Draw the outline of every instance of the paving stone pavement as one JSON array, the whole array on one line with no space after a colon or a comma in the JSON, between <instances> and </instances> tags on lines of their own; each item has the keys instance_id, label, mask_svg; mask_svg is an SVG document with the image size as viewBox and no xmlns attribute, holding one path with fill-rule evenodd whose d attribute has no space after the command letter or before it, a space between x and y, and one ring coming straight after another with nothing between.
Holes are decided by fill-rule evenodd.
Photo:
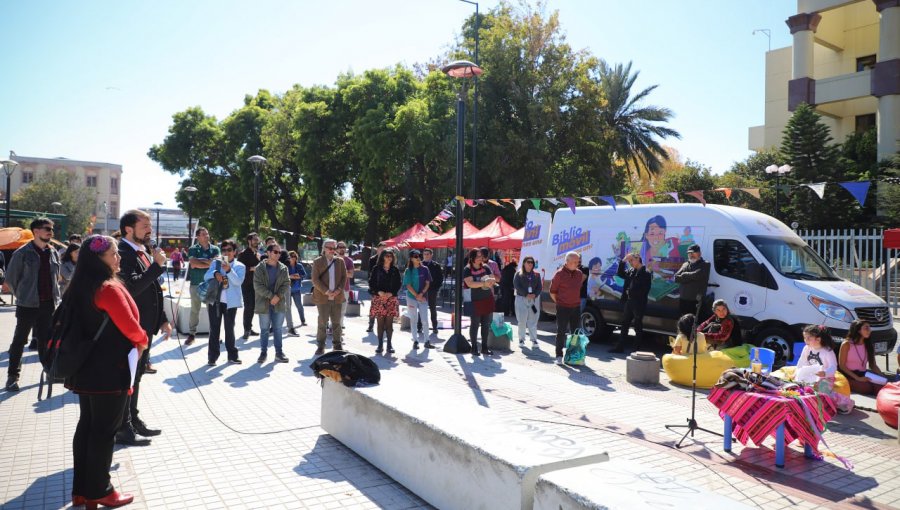
<instances>
[{"instance_id":1,"label":"paving stone pavement","mask_svg":"<svg viewBox=\"0 0 900 510\"><path fill-rule=\"evenodd\" d=\"M160 373L144 376L141 407L145 422L164 431L148 447L117 447L113 461L113 482L118 489L136 494L131 508L173 509L270 508L429 508L428 504L329 436L320 427L321 390L309 367L315 347L316 308L306 307L307 326L300 329L300 336L284 338L288 364L254 363L260 351L257 337L237 342L244 365L206 366L205 336L188 348L175 338L152 345L152 360ZM786 469L775 469L773 440L758 447L736 445L730 455L721 450L721 439L701 432L680 451L672 447L681 436L663 425L685 423L690 413L690 390L669 384L663 373L659 386L639 387L625 382L623 356L606 354L607 346L590 345L586 367L562 367L552 364L554 324L540 323L541 346L497 354L488 359L421 349L413 352L409 331L395 331L394 357L375 357L385 379L395 372L412 373L425 385L439 386L462 400L472 400L507 416L533 423L570 438L604 448L614 457L637 461L737 501L762 508L900 508L900 451L895 432L884 426L877 414L859 410L834 419L825 438L836 453L849 457L856 465L852 473L833 460L806 461L797 445L789 447ZM0 392L0 506L4 509L67 508L71 483L71 439L78 417L77 397L56 385L52 398L37 402L38 361L35 351L26 351L19 393ZM367 317L346 318L346 347L352 351L374 356L375 336L365 332ZM7 367L7 351L15 322L13 308L0 308L0 369ZM723 423L703 393L696 400L699 424L720 431ZM856 399L858 404L874 408L874 400ZM450 335L442 329L439 343Z\"/></svg>"}]
</instances>

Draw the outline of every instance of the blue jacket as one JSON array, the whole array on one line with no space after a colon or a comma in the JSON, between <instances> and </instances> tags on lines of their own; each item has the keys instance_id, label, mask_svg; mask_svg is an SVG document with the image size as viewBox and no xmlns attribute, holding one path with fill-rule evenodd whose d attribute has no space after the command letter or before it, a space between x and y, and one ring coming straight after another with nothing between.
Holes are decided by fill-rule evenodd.
<instances>
[{"instance_id":1,"label":"blue jacket","mask_svg":"<svg viewBox=\"0 0 900 510\"><path fill-rule=\"evenodd\" d=\"M301 278L297 280L291 280L291 295L296 294L302 292L302 281L309 278L302 263L298 261L296 265L292 267L288 264L287 266L289 275L299 274Z\"/></svg>"},{"instance_id":2,"label":"blue jacket","mask_svg":"<svg viewBox=\"0 0 900 510\"><path fill-rule=\"evenodd\" d=\"M235 259L231 264L231 270L226 275L229 282L229 287L223 290L225 296L228 309L243 307L242 298L241 285L246 275L246 266ZM204 276L204 280L211 280L215 278L215 272L221 272L221 261L214 261Z\"/></svg>"}]
</instances>

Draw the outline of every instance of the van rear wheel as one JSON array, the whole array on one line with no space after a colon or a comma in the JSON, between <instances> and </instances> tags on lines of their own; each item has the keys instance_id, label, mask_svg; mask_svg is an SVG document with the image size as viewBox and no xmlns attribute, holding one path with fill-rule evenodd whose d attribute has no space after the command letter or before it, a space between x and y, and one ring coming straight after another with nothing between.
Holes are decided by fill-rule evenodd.
<instances>
[{"instance_id":1,"label":"van rear wheel","mask_svg":"<svg viewBox=\"0 0 900 510\"><path fill-rule=\"evenodd\" d=\"M607 326L599 311L590 307L586 307L581 313L579 325L587 337L593 342L603 341L609 338L611 328Z\"/></svg>"},{"instance_id":2,"label":"van rear wheel","mask_svg":"<svg viewBox=\"0 0 900 510\"><path fill-rule=\"evenodd\" d=\"M769 349L775 352L775 367L781 367L790 359L791 353L791 346L793 343L793 335L786 328L775 326L771 326L763 329L756 335L759 339L758 346Z\"/></svg>"}]
</instances>

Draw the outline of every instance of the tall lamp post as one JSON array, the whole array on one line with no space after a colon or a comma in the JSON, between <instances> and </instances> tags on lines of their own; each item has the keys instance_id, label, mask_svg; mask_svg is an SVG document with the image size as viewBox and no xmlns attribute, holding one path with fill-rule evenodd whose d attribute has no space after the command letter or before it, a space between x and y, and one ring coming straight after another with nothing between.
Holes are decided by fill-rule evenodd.
<instances>
[{"instance_id":1,"label":"tall lamp post","mask_svg":"<svg viewBox=\"0 0 900 510\"><path fill-rule=\"evenodd\" d=\"M481 73L474 74L473 85L473 123L472 146L472 170L471 197L476 199L477 195L477 138L478 116L478 77ZM479 46L480 22L479 3L469 0L459 0L465 3L475 6L474 63L477 68L479 64ZM472 221L474 225L477 212L477 208L472 208Z\"/></svg>"},{"instance_id":2,"label":"tall lamp post","mask_svg":"<svg viewBox=\"0 0 900 510\"><path fill-rule=\"evenodd\" d=\"M251 163L254 169L255 180L254 181L254 232L259 232L259 199L258 199L260 180L260 174L261 168L267 161L263 156L257 155L253 155L246 160Z\"/></svg>"},{"instance_id":3,"label":"tall lamp post","mask_svg":"<svg viewBox=\"0 0 900 510\"><path fill-rule=\"evenodd\" d=\"M193 186L187 186L183 188L183 191L187 193L188 201L188 212L189 216L188 229L188 247L192 246L193 236L192 214L192 210L193 194L199 190Z\"/></svg>"},{"instance_id":4,"label":"tall lamp post","mask_svg":"<svg viewBox=\"0 0 900 510\"><path fill-rule=\"evenodd\" d=\"M10 223L10 212L11 198L10 194L11 190L11 177L18 165L17 161L9 160L2 160L0 163L6 176L6 191L5 220L4 227L9 227Z\"/></svg>"},{"instance_id":5,"label":"tall lamp post","mask_svg":"<svg viewBox=\"0 0 900 510\"><path fill-rule=\"evenodd\" d=\"M443 350L450 353L465 353L470 352L471 346L463 335L461 329L462 300L463 250L463 228L464 222L462 204L458 198L455 205L456 227L455 274L454 333L444 345ZM457 160L456 193L458 197L463 195L464 138L465 116L465 88L467 81L463 82L457 97ZM482 74L482 69L473 63L468 61L461 60L452 62L443 67L441 71L451 77L467 79Z\"/></svg>"},{"instance_id":6,"label":"tall lamp post","mask_svg":"<svg viewBox=\"0 0 900 510\"><path fill-rule=\"evenodd\" d=\"M792 170L791 166L786 164L781 166L773 165L766 167L765 172L768 174L775 174L776 178L775 201L775 211L776 219L780 219L780 176L788 173Z\"/></svg>"},{"instance_id":7,"label":"tall lamp post","mask_svg":"<svg viewBox=\"0 0 900 510\"><path fill-rule=\"evenodd\" d=\"M156 246L159 247L160 245L160 209L163 204L158 201L152 205L156 206Z\"/></svg>"}]
</instances>

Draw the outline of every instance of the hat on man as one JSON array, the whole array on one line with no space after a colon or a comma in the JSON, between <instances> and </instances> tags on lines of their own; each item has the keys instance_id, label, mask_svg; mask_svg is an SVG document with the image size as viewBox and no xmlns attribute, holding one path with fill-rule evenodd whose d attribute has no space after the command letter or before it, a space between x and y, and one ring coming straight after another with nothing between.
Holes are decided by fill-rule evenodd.
<instances>
[{"instance_id":1,"label":"hat on man","mask_svg":"<svg viewBox=\"0 0 900 510\"><path fill-rule=\"evenodd\" d=\"M692 244L687 250L688 253L700 253L701 251L700 246L697 244Z\"/></svg>"}]
</instances>

